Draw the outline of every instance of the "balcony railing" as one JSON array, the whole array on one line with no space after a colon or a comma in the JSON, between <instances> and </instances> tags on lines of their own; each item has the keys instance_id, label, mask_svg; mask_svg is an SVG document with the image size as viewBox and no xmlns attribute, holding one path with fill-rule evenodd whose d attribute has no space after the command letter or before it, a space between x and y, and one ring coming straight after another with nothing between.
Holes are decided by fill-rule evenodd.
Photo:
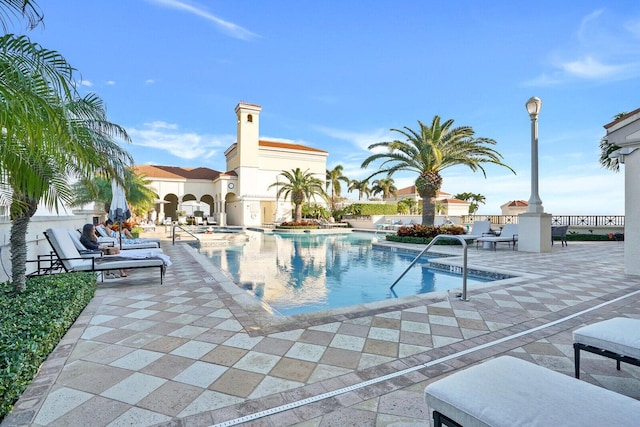
<instances>
[{"instance_id":1,"label":"balcony railing","mask_svg":"<svg viewBox=\"0 0 640 427\"><path fill-rule=\"evenodd\" d=\"M552 215L552 225L566 225L580 227L624 227L625 219L625 215ZM469 225L475 221L489 221L493 224L498 225L503 225L511 223L518 224L518 215L466 215L462 217L462 222Z\"/></svg>"}]
</instances>

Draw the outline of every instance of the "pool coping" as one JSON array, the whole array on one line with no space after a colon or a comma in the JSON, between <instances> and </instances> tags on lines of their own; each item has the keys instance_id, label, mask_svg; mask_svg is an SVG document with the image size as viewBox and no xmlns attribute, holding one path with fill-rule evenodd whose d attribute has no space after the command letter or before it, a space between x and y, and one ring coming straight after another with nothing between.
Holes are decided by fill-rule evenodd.
<instances>
[{"instance_id":1,"label":"pool coping","mask_svg":"<svg viewBox=\"0 0 640 427\"><path fill-rule=\"evenodd\" d=\"M212 274L222 290L227 293L237 305L237 310L243 311L245 315L239 317L240 322L250 336L264 335L272 333L289 331L339 321L374 315L397 310L409 309L452 299L458 299L464 290L460 287L452 289L421 294L374 302L287 316L278 316L269 305L256 299L250 292L244 289L226 272L207 260L206 256L200 253L190 245L186 244L187 250L206 271ZM539 275L518 271L512 271L496 269L494 273L510 275L510 278L475 284L467 289L468 296L519 284L521 282L539 277ZM462 255L455 253L451 253L443 248L436 254L447 260L446 264L454 266L462 265ZM419 253L424 248L412 248L393 242L385 242L385 246L394 246L400 251ZM477 268L472 265L467 268Z\"/></svg>"}]
</instances>

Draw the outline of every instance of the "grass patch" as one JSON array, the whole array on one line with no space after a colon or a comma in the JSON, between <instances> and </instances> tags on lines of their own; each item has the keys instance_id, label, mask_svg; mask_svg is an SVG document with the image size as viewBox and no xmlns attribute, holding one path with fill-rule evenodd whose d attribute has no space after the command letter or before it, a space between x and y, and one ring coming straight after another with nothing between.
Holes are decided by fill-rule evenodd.
<instances>
[{"instance_id":1,"label":"grass patch","mask_svg":"<svg viewBox=\"0 0 640 427\"><path fill-rule=\"evenodd\" d=\"M28 278L26 291L20 294L15 294L9 282L0 284L0 312L2 316L0 323L0 420L10 412L14 404L35 376L40 366L46 359L94 295L96 290L96 275L91 273L69 273Z\"/></svg>"}]
</instances>

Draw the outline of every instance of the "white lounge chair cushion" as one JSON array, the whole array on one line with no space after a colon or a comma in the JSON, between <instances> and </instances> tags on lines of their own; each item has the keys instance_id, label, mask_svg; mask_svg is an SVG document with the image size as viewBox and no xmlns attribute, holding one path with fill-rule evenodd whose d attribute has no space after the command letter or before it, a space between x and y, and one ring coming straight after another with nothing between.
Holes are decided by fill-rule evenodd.
<instances>
[{"instance_id":1,"label":"white lounge chair cushion","mask_svg":"<svg viewBox=\"0 0 640 427\"><path fill-rule=\"evenodd\" d=\"M159 258L131 259L127 260L113 260L111 259L107 262L95 262L90 258L84 258L80 259L80 254L74 244L66 228L53 228L46 231L50 237L51 243L58 254L63 258L61 261L69 271L91 271L93 265L95 270L120 269L147 267L160 267L164 265L164 261Z\"/></svg>"},{"instance_id":2,"label":"white lounge chair cushion","mask_svg":"<svg viewBox=\"0 0 640 427\"><path fill-rule=\"evenodd\" d=\"M573 331L573 340L578 343L595 347L640 360L640 319L623 318L619 317L585 326ZM638 414L638 423L640 426L640 414Z\"/></svg>"},{"instance_id":3,"label":"white lounge chair cushion","mask_svg":"<svg viewBox=\"0 0 640 427\"><path fill-rule=\"evenodd\" d=\"M476 239L482 237L491 231L491 221L474 221L471 229L468 234L461 236L468 240L472 239Z\"/></svg>"},{"instance_id":4,"label":"white lounge chair cushion","mask_svg":"<svg viewBox=\"0 0 640 427\"><path fill-rule=\"evenodd\" d=\"M484 426L545 426L638 426L640 418L640 401L528 362L509 356L502 356L453 374L427 386L425 390L425 399L429 407L452 419L465 427Z\"/></svg>"}]
</instances>

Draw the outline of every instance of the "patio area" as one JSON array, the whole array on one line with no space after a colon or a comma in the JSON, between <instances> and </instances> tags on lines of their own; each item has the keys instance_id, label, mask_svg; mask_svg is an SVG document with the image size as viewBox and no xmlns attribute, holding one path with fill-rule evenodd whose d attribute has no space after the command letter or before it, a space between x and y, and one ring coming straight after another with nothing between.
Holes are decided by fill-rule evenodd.
<instances>
[{"instance_id":1,"label":"patio area","mask_svg":"<svg viewBox=\"0 0 640 427\"><path fill-rule=\"evenodd\" d=\"M162 287L153 272L133 270L127 278L106 281L98 286L96 296L68 332L1 426L154 426L384 426L397 425L428 426L432 420L422 394L426 385L456 370L506 353L573 377L572 331L580 326L615 317L640 318L640 276L623 275L623 242L582 243L570 242L568 246L554 245L551 253L523 253L499 246L497 251L468 248L469 266L519 276L468 290L469 301L461 301L448 292L290 318L275 318L188 245L163 242L162 248L173 259ZM583 352L580 379L640 400L640 368L626 364L617 372L615 361ZM437 247L433 250L461 256L461 247Z\"/></svg>"}]
</instances>

